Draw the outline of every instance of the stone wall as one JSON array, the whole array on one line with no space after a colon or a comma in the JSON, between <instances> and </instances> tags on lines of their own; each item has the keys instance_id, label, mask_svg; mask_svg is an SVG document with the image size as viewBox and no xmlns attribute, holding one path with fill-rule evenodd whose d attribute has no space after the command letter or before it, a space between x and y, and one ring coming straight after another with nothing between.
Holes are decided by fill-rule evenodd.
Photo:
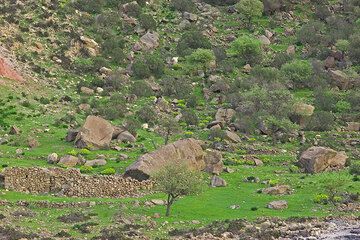
<instances>
[{"instance_id":1,"label":"stone wall","mask_svg":"<svg viewBox=\"0 0 360 240\"><path fill-rule=\"evenodd\" d=\"M4 178L4 185L5 189L22 192L39 194L46 193L52 193L72 197L109 197L116 198L121 197L138 196L142 190L148 190L152 188L152 183L149 181L140 182L130 178L125 178L122 176L114 176L86 175L81 174L77 169L69 169L69 170L58 168L6 168L2 174Z\"/></svg>"}]
</instances>

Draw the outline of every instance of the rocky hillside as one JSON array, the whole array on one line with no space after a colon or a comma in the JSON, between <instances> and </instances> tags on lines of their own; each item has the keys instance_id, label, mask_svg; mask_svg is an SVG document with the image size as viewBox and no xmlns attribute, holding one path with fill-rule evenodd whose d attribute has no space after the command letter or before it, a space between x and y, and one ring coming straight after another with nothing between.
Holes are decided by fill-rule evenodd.
<instances>
[{"instance_id":1,"label":"rocky hillside","mask_svg":"<svg viewBox=\"0 0 360 240\"><path fill-rule=\"evenodd\" d=\"M0 239L9 233L31 238L34 228L41 228L41 234L32 237L64 237L106 239L111 235L110 223L121 229L113 232L116 237L160 238L207 237L250 236L241 228L262 229L257 235L260 240L267 223L279 230L284 222L271 219L252 222L257 217L322 217L348 214L352 227L359 214L360 129L360 2L356 0L135 0L0 0L0 173L0 195L5 201L0 203L0 219L6 219L0 226ZM188 167L202 173L208 185L196 196L185 196L179 199L177 194L166 196L157 187L158 176L167 165ZM190 187L198 181L197 176L191 175L193 182L181 177L183 168L168 169L167 177L176 177L179 185ZM276 231L268 231L272 237L287 237L300 234L291 224L298 224L298 220L291 219L286 222L290 233L283 236ZM310 231L308 227L330 219L317 219L305 226L305 237L320 237L322 231ZM73 213L70 205L77 201L73 196L97 198L90 200L85 198L79 213ZM170 203L174 196L174 216L168 217L162 214L164 206ZM58 177L58 168L72 168L64 171L71 176L68 181ZM124 183L131 194L119 194L114 187ZM143 180L154 181L141 193L135 195ZM66 215L81 214L81 220L61 221ZM23 200L28 192L32 193L29 201L22 205L17 202ZM194 189L183 190L180 195L194 195ZM222 223L213 221L225 221L229 229L219 228ZM80 179L90 179L101 185L91 184ZM46 222L58 223L51 226L41 227ZM189 223L200 230L188 230ZM25 210L26 219L17 216ZM58 203L63 201L70 204L58 207ZM11 172L22 172L17 176L12 176ZM7 228L16 225L23 229ZM238 223L237 218L247 219Z\"/></svg>"}]
</instances>

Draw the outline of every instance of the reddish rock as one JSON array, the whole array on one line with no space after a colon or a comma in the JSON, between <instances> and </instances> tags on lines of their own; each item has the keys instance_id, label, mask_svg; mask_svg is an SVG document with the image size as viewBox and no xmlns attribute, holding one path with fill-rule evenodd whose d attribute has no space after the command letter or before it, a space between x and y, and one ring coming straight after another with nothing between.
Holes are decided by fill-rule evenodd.
<instances>
[{"instance_id":1,"label":"reddish rock","mask_svg":"<svg viewBox=\"0 0 360 240\"><path fill-rule=\"evenodd\" d=\"M22 76L15 71L4 59L0 57L0 76L14 80L21 81L23 81L24 80Z\"/></svg>"}]
</instances>

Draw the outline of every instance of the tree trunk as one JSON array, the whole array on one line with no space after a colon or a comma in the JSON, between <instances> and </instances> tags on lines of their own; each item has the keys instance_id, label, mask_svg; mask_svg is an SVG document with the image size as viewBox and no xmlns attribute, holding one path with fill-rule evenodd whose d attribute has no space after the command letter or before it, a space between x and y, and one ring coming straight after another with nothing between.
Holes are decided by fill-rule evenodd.
<instances>
[{"instance_id":1,"label":"tree trunk","mask_svg":"<svg viewBox=\"0 0 360 240\"><path fill-rule=\"evenodd\" d=\"M168 199L166 205L166 212L165 216L168 216L166 217L170 216L170 211L171 207L173 204L175 200L176 196L174 196L170 194L168 194Z\"/></svg>"}]
</instances>

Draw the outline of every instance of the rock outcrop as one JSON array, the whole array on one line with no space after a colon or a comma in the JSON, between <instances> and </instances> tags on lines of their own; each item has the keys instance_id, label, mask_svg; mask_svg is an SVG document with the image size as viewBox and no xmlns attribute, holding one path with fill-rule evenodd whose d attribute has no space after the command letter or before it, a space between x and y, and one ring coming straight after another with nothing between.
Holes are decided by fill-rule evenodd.
<instances>
[{"instance_id":1,"label":"rock outcrop","mask_svg":"<svg viewBox=\"0 0 360 240\"><path fill-rule=\"evenodd\" d=\"M23 77L18 73L7 63L5 59L0 56L0 77L4 77L10 79L19 81L23 81Z\"/></svg>"},{"instance_id":2,"label":"rock outcrop","mask_svg":"<svg viewBox=\"0 0 360 240\"><path fill-rule=\"evenodd\" d=\"M311 147L301 154L300 160L298 161L298 165L303 168L305 172L310 173L316 173L335 169L339 169L344 167L348 156L343 152L338 152L332 149L323 147Z\"/></svg>"},{"instance_id":3,"label":"rock outcrop","mask_svg":"<svg viewBox=\"0 0 360 240\"><path fill-rule=\"evenodd\" d=\"M94 116L88 116L83 127L80 130L76 137L75 142L75 146L79 148L105 149L108 149L110 145L112 139L114 128L109 122L102 118Z\"/></svg>"}]
</instances>

